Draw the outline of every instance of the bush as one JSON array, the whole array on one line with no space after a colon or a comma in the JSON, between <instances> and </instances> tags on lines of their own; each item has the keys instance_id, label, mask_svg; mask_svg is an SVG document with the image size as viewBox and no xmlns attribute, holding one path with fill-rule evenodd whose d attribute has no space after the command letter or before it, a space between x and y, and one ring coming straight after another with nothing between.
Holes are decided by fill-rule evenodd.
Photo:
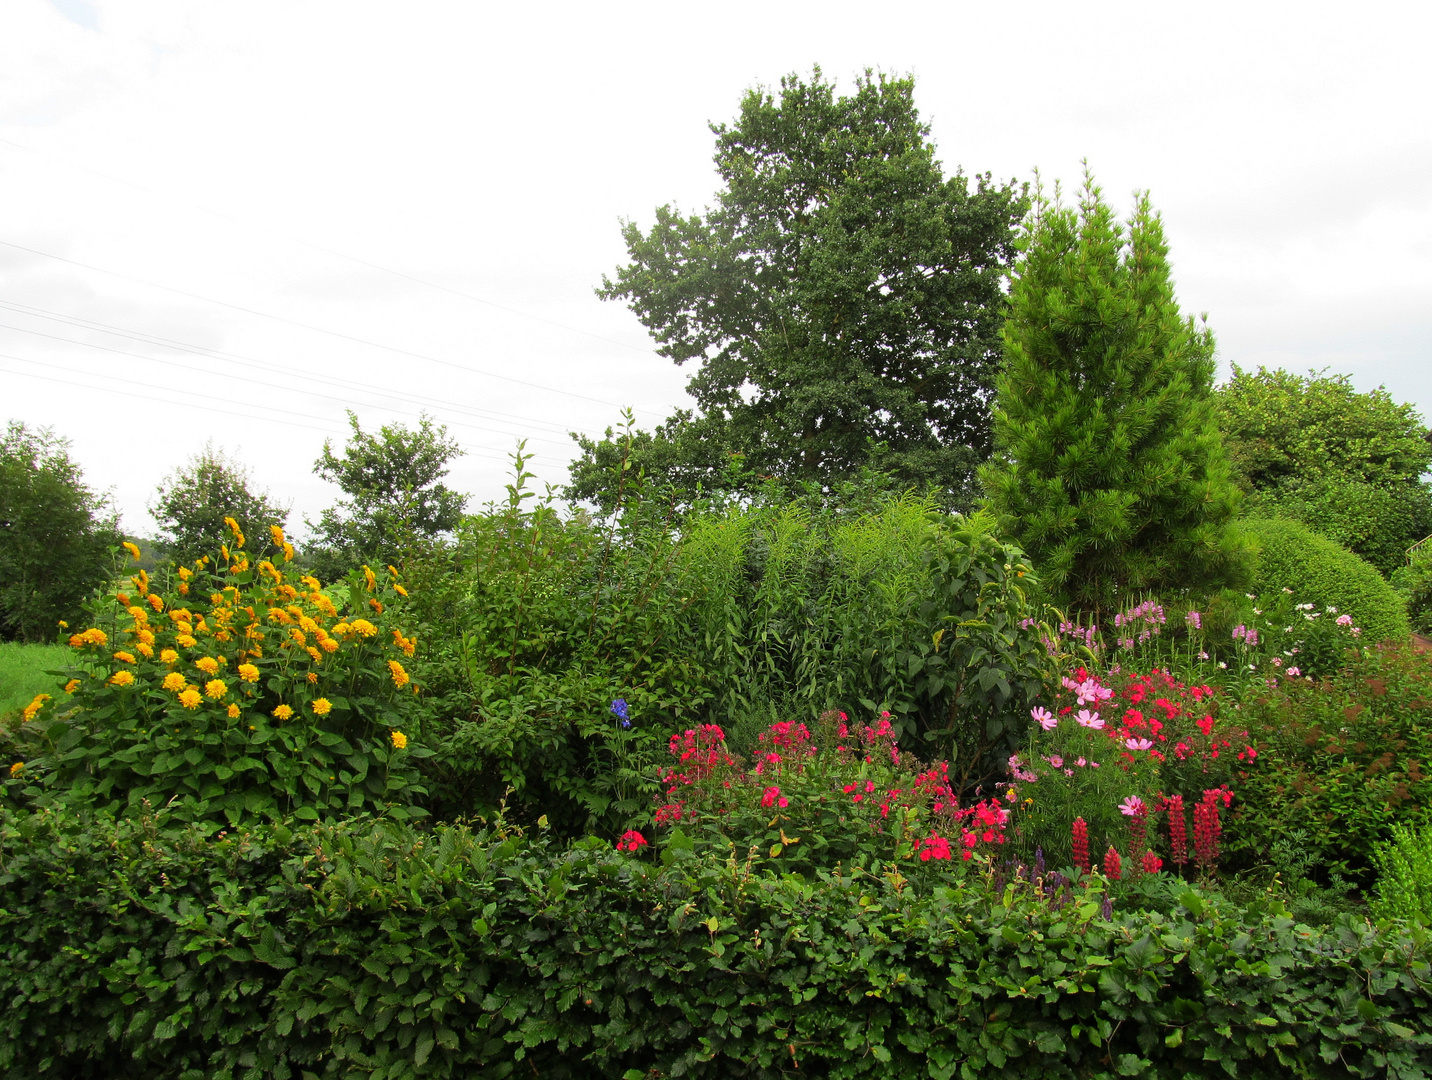
<instances>
[{"instance_id":1,"label":"bush","mask_svg":"<svg viewBox=\"0 0 1432 1080\"><path fill-rule=\"evenodd\" d=\"M547 499L529 503L520 471L506 504L467 520L451 553L415 576L415 608L425 639L438 643L419 671L431 690L435 785L449 814L494 807L508 786L532 818L543 812L562 830L639 828L649 821L654 772L670 731L713 722L728 732L735 752L747 752L772 722L838 710L857 716L889 710L896 735L927 757L947 757L956 764L957 790L992 781L1023 737L1029 706L1043 684L1048 663L1027 591L1034 578L1018 549L995 534L990 519L943 516L931 499L894 493L848 503L823 497L697 508L679 521L633 477L611 519L561 515ZM632 726L624 729L609 711L617 697L628 702Z\"/></svg>"},{"instance_id":2,"label":"bush","mask_svg":"<svg viewBox=\"0 0 1432 1080\"><path fill-rule=\"evenodd\" d=\"M1390 840L1375 849L1374 856L1378 874L1377 894L1372 908L1379 917L1404 918L1432 926L1432 824L1419 828L1394 826Z\"/></svg>"},{"instance_id":3,"label":"bush","mask_svg":"<svg viewBox=\"0 0 1432 1080\"><path fill-rule=\"evenodd\" d=\"M1289 587L1297 597L1322 607L1331 606L1351 616L1370 642L1405 639L1411 632L1401 599L1370 564L1329 540L1292 521L1277 519L1254 519L1245 523L1260 549L1255 574L1255 591L1269 595Z\"/></svg>"},{"instance_id":4,"label":"bush","mask_svg":"<svg viewBox=\"0 0 1432 1080\"><path fill-rule=\"evenodd\" d=\"M250 561L240 529L233 524L235 546L174 570L168 589L153 588L144 570L90 605L94 623L71 637L72 658L63 688L34 698L10 737L17 760L3 783L7 795L27 801L92 805L122 814L163 806L179 820L208 822L208 828L279 815L306 818L367 811L418 814L412 804L422 793L413 759L426 753L402 732L416 689L403 665L416 649L385 614L404 589L367 571L350 581L343 614L310 576L293 585L271 560ZM292 553L274 525L275 556L281 561Z\"/></svg>"},{"instance_id":5,"label":"bush","mask_svg":"<svg viewBox=\"0 0 1432 1080\"><path fill-rule=\"evenodd\" d=\"M126 821L0 812L0 920L8 941L0 978L0 1077L235 1078L240 1077L721 1077L955 1077L1424 1076L1432 1066L1428 935L1345 919L1327 932L1293 924L1275 902L1243 909L1181 885L1157 910L1104 910L1098 889L1046 896L1017 881L992 896L976 888L915 887L895 872L776 876L757 858L703 859L673 848L656 863L589 840L564 851L542 834L446 826L421 834L402 824L362 821L297 828L264 825L211 839L195 829L169 831L154 819Z\"/></svg>"},{"instance_id":6,"label":"bush","mask_svg":"<svg viewBox=\"0 0 1432 1080\"><path fill-rule=\"evenodd\" d=\"M1333 678L1312 682L1292 678L1243 701L1238 714L1258 751L1256 761L1241 763L1231 784L1238 794L1227 829L1226 846L1243 866L1265 863L1269 853L1293 835L1313 874L1325 884L1338 874L1365 886L1372 884L1371 852L1396 826L1427 818L1432 799L1432 662L1405 643L1354 654L1345 670Z\"/></svg>"},{"instance_id":7,"label":"bush","mask_svg":"<svg viewBox=\"0 0 1432 1080\"><path fill-rule=\"evenodd\" d=\"M1432 545L1424 545L1417 553L1410 565L1403 567L1392 575L1390 582L1404 600L1413 629L1422 634L1432 634Z\"/></svg>"}]
</instances>

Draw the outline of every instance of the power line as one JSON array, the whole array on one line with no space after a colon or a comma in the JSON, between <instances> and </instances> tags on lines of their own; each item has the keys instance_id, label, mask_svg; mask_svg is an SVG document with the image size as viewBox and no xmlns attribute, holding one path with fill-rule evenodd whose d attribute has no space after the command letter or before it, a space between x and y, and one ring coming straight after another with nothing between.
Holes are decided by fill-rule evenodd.
<instances>
[{"instance_id":1,"label":"power line","mask_svg":"<svg viewBox=\"0 0 1432 1080\"><path fill-rule=\"evenodd\" d=\"M462 371L621 409L617 403L566 390L479 369L429 355L376 342L337 331L165 285L109 269L71 259L9 241L0 239L1 245L91 271L108 275L196 300L386 351Z\"/></svg>"},{"instance_id":2,"label":"power line","mask_svg":"<svg viewBox=\"0 0 1432 1080\"><path fill-rule=\"evenodd\" d=\"M0 300L0 308L84 329L91 329L111 335L205 357L217 358L240 366L287 375L298 375L305 379L366 393L377 393L361 383L319 374L292 365L272 362L118 326L4 300ZM416 404L457 411L481 418L491 418L501 422L520 420L566 436L570 434L568 427L554 424L520 414L499 412L437 399L385 387L380 391L385 398L398 398Z\"/></svg>"},{"instance_id":3,"label":"power line","mask_svg":"<svg viewBox=\"0 0 1432 1080\"><path fill-rule=\"evenodd\" d=\"M178 361L122 350L99 344L41 332L36 330L0 323L0 329L6 329L69 344L111 353L118 355L178 368L186 372L194 370L191 366ZM354 405L360 407L373 407L370 403L340 398L312 391L302 387L281 386L277 389L303 393L338 404ZM491 430L456 421L451 421L453 426L482 431ZM243 381L241 376L225 372L209 372L220 377ZM546 442L570 448L566 442L558 443L556 440L535 436L536 441ZM252 407L273 408L283 413L293 411L265 405ZM392 410L408 416L421 415L399 410ZM479 444L474 445L494 451L498 448Z\"/></svg>"},{"instance_id":4,"label":"power line","mask_svg":"<svg viewBox=\"0 0 1432 1080\"><path fill-rule=\"evenodd\" d=\"M83 329L90 329L111 335L205 357L216 358L239 366L286 375L297 375L308 381L318 382L364 393L378 393L361 383L320 374L286 364L276 363L118 326L4 300L0 300L1 308ZM385 399L397 398L415 404L456 411L479 418L486 418L505 423L519 420L564 435L570 435L569 428L520 414L498 412L464 404L459 404L395 389L383 388L381 392Z\"/></svg>"},{"instance_id":5,"label":"power line","mask_svg":"<svg viewBox=\"0 0 1432 1080\"><path fill-rule=\"evenodd\" d=\"M500 303L477 295L443 285L364 259L289 235L285 235L267 227L187 200L183 200L191 209L246 228L259 228L288 242L428 287L555 327L645 354L658 355L654 349L634 345ZM145 185L100 171L1 137L0 143L159 198L171 197Z\"/></svg>"}]
</instances>

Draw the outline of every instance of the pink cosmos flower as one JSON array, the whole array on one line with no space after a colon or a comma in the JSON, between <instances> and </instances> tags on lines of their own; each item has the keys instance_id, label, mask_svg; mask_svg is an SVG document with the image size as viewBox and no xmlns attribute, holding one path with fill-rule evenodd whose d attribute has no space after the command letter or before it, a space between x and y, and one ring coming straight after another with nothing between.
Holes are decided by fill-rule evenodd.
<instances>
[{"instance_id":1,"label":"pink cosmos flower","mask_svg":"<svg viewBox=\"0 0 1432 1080\"><path fill-rule=\"evenodd\" d=\"M1091 713L1086 709L1081 709L1075 717L1076 721L1082 726L1095 730L1101 730L1104 726L1104 722L1100 717L1098 712Z\"/></svg>"},{"instance_id":2,"label":"pink cosmos flower","mask_svg":"<svg viewBox=\"0 0 1432 1080\"><path fill-rule=\"evenodd\" d=\"M1134 817L1138 816L1145 811L1145 805L1140 797L1136 795L1131 795L1123 800L1119 805L1120 813L1125 816Z\"/></svg>"},{"instance_id":3,"label":"pink cosmos flower","mask_svg":"<svg viewBox=\"0 0 1432 1080\"><path fill-rule=\"evenodd\" d=\"M1137 738L1130 738L1125 740L1125 745L1129 750L1138 751L1144 751L1150 749L1153 745L1152 741L1142 737Z\"/></svg>"},{"instance_id":4,"label":"pink cosmos flower","mask_svg":"<svg viewBox=\"0 0 1432 1080\"><path fill-rule=\"evenodd\" d=\"M1031 709L1031 717L1040 724L1041 728L1047 731L1052 730L1057 726L1057 718L1042 706Z\"/></svg>"}]
</instances>

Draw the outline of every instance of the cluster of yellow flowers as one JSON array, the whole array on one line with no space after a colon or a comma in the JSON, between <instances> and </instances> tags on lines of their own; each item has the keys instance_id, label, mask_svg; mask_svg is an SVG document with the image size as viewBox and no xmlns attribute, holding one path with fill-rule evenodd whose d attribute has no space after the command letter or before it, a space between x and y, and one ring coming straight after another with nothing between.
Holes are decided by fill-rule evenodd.
<instances>
[{"instance_id":1,"label":"cluster of yellow flowers","mask_svg":"<svg viewBox=\"0 0 1432 1080\"><path fill-rule=\"evenodd\" d=\"M176 569L175 598L167 602L142 568L115 594L116 620L109 633L95 626L70 635L69 644L113 669L97 677L117 689L133 688L158 672L144 664L156 662L163 674L159 684L183 710L197 711L208 699L234 721L258 704L262 691L263 666L293 689L293 698L269 709L271 717L287 722L305 708L318 718L328 716L335 706L327 696L307 698L302 686L316 687L323 672L342 659L343 648L376 645L380 628L366 617L343 618L317 578L307 574L292 582L278 565L266 559L251 567L242 530L234 518L225 518L234 546L221 546L223 564L213 564L217 588L208 597L208 606L185 600L211 563L207 557ZM397 658L386 661L394 687L418 689ZM404 657L413 657L417 641L394 628L390 648ZM295 553L278 525L268 530L286 565ZM39 695L23 712L29 721L42 711L50 695ZM378 591L377 574L365 566L362 573L369 593ZM385 606L373 595L367 605L381 617ZM78 677L66 683L65 692L72 695L84 682ZM397 569L389 567L393 589L406 596L397 581ZM126 541L125 548L136 561L141 557L138 547ZM392 745L403 749L407 738L395 731ZM122 639L111 652L110 637L116 632Z\"/></svg>"}]
</instances>

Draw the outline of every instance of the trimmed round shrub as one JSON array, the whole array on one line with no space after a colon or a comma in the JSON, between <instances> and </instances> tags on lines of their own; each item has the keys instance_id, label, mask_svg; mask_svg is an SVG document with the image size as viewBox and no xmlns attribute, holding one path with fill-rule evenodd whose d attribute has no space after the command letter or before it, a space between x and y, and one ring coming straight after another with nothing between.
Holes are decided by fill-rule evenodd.
<instances>
[{"instance_id":1,"label":"trimmed round shrub","mask_svg":"<svg viewBox=\"0 0 1432 1080\"><path fill-rule=\"evenodd\" d=\"M1407 638L1411 630L1402 600L1373 566L1352 552L1296 522L1284 519L1251 519L1244 524L1259 549L1255 573L1255 590L1260 593L1273 593L1289 587L1297 599L1324 607L1329 605L1352 617L1368 642Z\"/></svg>"}]
</instances>

